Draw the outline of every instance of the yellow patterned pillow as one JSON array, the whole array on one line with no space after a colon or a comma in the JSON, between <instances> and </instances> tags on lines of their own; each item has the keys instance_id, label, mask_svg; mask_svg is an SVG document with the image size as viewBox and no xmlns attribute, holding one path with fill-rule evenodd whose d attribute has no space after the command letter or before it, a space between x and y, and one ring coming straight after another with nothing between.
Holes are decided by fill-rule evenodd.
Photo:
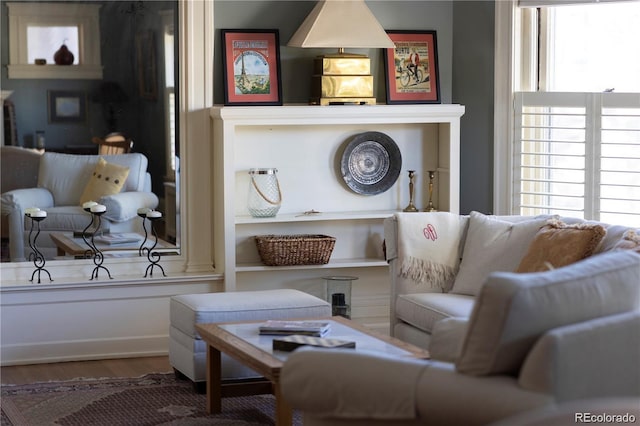
<instances>
[{"instance_id":1,"label":"yellow patterned pillow","mask_svg":"<svg viewBox=\"0 0 640 426\"><path fill-rule=\"evenodd\" d=\"M109 163L101 157L98 162L89 181L86 186L80 200L81 205L88 201L96 201L105 196L120 193L129 173L129 168L111 163Z\"/></svg>"}]
</instances>

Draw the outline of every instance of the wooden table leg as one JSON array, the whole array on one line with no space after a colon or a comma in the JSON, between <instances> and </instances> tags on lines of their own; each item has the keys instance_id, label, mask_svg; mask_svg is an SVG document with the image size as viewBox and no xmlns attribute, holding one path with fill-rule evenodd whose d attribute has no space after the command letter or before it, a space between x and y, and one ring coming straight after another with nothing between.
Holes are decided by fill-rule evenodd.
<instances>
[{"instance_id":1,"label":"wooden table leg","mask_svg":"<svg viewBox=\"0 0 640 426\"><path fill-rule=\"evenodd\" d=\"M222 409L222 373L221 352L213 347L209 345L207 351L206 376L207 413L209 414L220 413Z\"/></svg>"},{"instance_id":2,"label":"wooden table leg","mask_svg":"<svg viewBox=\"0 0 640 426\"><path fill-rule=\"evenodd\" d=\"M276 408L275 412L276 418L275 420L276 426L291 426L293 419L292 408L282 396L279 383L273 385L276 402Z\"/></svg>"}]
</instances>

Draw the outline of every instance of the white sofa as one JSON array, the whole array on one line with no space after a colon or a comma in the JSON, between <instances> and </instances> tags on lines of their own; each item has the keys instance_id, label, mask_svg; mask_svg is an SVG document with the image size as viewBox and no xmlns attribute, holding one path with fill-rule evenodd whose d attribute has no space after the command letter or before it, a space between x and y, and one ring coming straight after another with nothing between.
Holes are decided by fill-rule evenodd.
<instances>
[{"instance_id":1,"label":"white sofa","mask_svg":"<svg viewBox=\"0 0 640 426\"><path fill-rule=\"evenodd\" d=\"M104 158L108 163L128 168L128 174L120 192L115 194L101 197L95 201L106 206L107 210L102 219L102 228L114 232L142 231L141 222L137 214L138 207L157 208L159 198L151 191L151 177L147 171L148 159L143 154L137 153L101 156L97 155L75 155L45 152L39 161L36 187L16 189L2 193L1 199L3 216L7 217L9 240L10 261L23 261L29 258L28 235L31 225L29 221L25 221L24 212L26 208L37 207L47 212L47 218L40 223L41 233L37 240L38 248L49 259L56 255L55 245L48 235L53 232L82 231L90 221L90 215L82 209L80 198L100 158Z\"/></svg>"},{"instance_id":2,"label":"white sofa","mask_svg":"<svg viewBox=\"0 0 640 426\"><path fill-rule=\"evenodd\" d=\"M640 407L640 256L629 249L599 254L555 270L532 273L492 272L480 289L468 321L454 321L462 330L459 354L449 361L392 357L384 354L349 350L300 349L290 355L281 372L281 393L293 408L303 411L306 426L331 425L485 425L533 411L543 410L574 402L588 409L590 400L613 399L613 408L618 400L631 407ZM439 352L440 330L435 328L432 342L432 352Z\"/></svg>"},{"instance_id":3,"label":"white sofa","mask_svg":"<svg viewBox=\"0 0 640 426\"><path fill-rule=\"evenodd\" d=\"M511 272L515 271L541 227L551 220L557 219L573 227L588 227L600 224L606 232L604 236L594 249L592 254L603 253L626 244L640 252L640 235L632 228L566 217L543 215L534 217L520 216L492 216L474 212L467 216L443 213L398 213L385 221L385 242L390 271L391 295L390 310L391 335L421 347L430 349L431 334L436 326L442 328L441 337L452 337L454 342L459 341L458 336L449 336L453 331L460 330L450 321L440 322L447 318L465 319L470 316L476 297L490 272L501 271ZM434 242L424 238L421 229L440 221L438 240L445 249L456 253L450 274L445 277L434 275L419 275L406 272L408 245L417 245ZM579 251L585 248L570 235L566 239L554 237L554 250L560 254L542 253L562 258L567 253L577 256L569 260L576 260L587 254ZM445 229L446 221L454 221L457 230ZM449 353L454 349L441 344L438 348ZM402 234L409 235L409 242L403 241Z\"/></svg>"}]
</instances>

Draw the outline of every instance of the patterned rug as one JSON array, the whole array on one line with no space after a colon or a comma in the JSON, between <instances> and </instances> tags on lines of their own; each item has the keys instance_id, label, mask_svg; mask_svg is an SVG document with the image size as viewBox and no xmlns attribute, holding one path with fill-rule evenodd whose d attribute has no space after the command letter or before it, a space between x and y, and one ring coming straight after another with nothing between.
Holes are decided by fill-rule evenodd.
<instances>
[{"instance_id":1,"label":"patterned rug","mask_svg":"<svg viewBox=\"0 0 640 426\"><path fill-rule=\"evenodd\" d=\"M232 426L273 425L275 401L273 395L264 395L224 398L222 402L222 414L206 415L206 396L195 392L190 382L175 379L174 373L164 374L151 374L138 378L91 379L56 382L47 382L22 385L3 385L1 389L1 426L11 426L75 425L79 426L100 425L110 426L195 425L227 425ZM302 425L301 413L294 412L294 425Z\"/></svg>"}]
</instances>

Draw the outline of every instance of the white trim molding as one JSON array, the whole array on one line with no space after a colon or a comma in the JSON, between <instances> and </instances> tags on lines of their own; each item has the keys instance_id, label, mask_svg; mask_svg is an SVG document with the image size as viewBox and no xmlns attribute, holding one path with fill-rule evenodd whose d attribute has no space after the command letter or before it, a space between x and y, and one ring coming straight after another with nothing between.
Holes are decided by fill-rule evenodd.
<instances>
[{"instance_id":1,"label":"white trim molding","mask_svg":"<svg viewBox=\"0 0 640 426\"><path fill-rule=\"evenodd\" d=\"M516 18L516 0L495 1L495 38L494 113L494 192L493 210L494 214L510 214L510 203L512 181L511 171L509 167L512 150L511 140L513 124L513 92L516 84L515 79L514 59L516 55L515 36Z\"/></svg>"},{"instance_id":2,"label":"white trim molding","mask_svg":"<svg viewBox=\"0 0 640 426\"><path fill-rule=\"evenodd\" d=\"M102 6L98 4L42 3L7 3L9 22L9 54L8 79L103 79L103 68L101 64L100 33L99 11ZM80 33L79 53L80 63L72 66L58 66L54 64L38 65L28 63L27 38L27 30L29 26L77 26Z\"/></svg>"}]
</instances>

